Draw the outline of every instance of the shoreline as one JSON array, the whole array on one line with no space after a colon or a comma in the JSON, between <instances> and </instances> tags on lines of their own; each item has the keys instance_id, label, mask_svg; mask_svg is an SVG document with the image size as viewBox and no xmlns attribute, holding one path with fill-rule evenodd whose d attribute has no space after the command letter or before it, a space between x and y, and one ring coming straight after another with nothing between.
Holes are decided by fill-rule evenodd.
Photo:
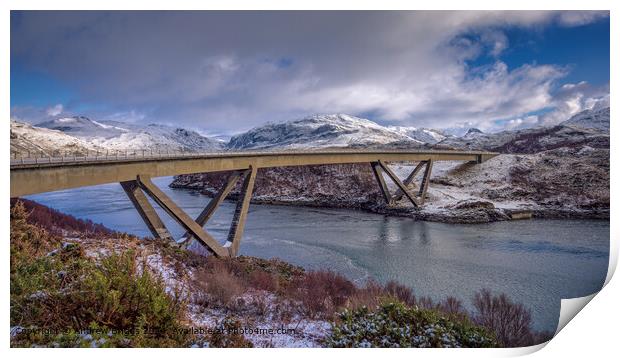
<instances>
[{"instance_id":1,"label":"shoreline","mask_svg":"<svg viewBox=\"0 0 620 358\"><path fill-rule=\"evenodd\" d=\"M610 221L610 209L586 211L574 209L548 208L506 208L488 207L489 202L480 201L476 207L433 210L418 209L411 207L409 203L393 207L388 207L384 204L378 204L366 201L352 202L345 202L336 205L333 201L318 201L314 199L306 201L302 200L288 200L260 197L253 197L250 205L267 205L349 210L393 217L411 218L417 221L422 221L452 224L480 224L504 221L538 219L551 220L560 220L564 219L575 220L593 220ZM186 190L213 198L214 194L210 191L179 185L173 185L174 181L168 186L175 190ZM512 213L523 212L531 214L531 218L521 218L511 217ZM236 202L238 193L230 193L224 201L229 202Z\"/></svg>"}]
</instances>

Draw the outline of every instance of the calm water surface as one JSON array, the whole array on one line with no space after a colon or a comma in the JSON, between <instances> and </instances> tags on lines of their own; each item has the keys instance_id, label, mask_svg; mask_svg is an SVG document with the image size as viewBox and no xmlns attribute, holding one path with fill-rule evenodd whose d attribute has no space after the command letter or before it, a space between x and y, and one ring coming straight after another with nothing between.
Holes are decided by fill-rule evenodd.
<instances>
[{"instance_id":1,"label":"calm water surface","mask_svg":"<svg viewBox=\"0 0 620 358\"><path fill-rule=\"evenodd\" d=\"M474 293L483 288L505 293L514 300L522 303L532 310L536 329L556 330L561 299L588 295L600 289L607 273L609 245L609 221L581 220L530 220L470 225L462 225L422 222L349 210L260 205L251 205L239 254L266 258L277 257L309 269L333 269L362 284L369 277L382 282L393 280L411 286L417 295L425 295L438 300L450 295L460 298L469 308ZM90 219L114 229L142 236L151 235L118 184L112 184L30 196L29 198L77 217ZM196 192L167 188L171 178L158 178L153 181L194 218L210 200ZM234 208L234 203L224 202L206 227L221 243L225 240ZM176 238L184 231L161 210L160 215Z\"/></svg>"}]
</instances>

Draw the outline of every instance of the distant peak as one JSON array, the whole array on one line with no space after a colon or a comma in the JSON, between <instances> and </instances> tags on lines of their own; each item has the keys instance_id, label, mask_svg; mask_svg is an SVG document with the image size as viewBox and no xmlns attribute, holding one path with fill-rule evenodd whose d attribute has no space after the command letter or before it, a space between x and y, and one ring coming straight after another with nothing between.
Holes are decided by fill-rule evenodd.
<instances>
[{"instance_id":1,"label":"distant peak","mask_svg":"<svg viewBox=\"0 0 620 358\"><path fill-rule=\"evenodd\" d=\"M76 122L77 120L76 118L72 117L64 117L62 118L58 118L51 121L52 122L67 123Z\"/></svg>"},{"instance_id":2,"label":"distant peak","mask_svg":"<svg viewBox=\"0 0 620 358\"><path fill-rule=\"evenodd\" d=\"M484 133L479 129L475 128L470 128L466 133L465 135L474 134L480 134Z\"/></svg>"}]
</instances>

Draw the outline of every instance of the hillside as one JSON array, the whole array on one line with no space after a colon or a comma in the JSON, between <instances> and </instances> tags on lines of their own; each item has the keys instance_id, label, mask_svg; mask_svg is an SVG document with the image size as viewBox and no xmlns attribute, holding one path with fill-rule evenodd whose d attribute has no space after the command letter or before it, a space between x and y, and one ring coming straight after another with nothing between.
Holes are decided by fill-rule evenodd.
<instances>
[{"instance_id":1,"label":"hillside","mask_svg":"<svg viewBox=\"0 0 620 358\"><path fill-rule=\"evenodd\" d=\"M77 117L60 118L38 124L38 127L56 130L80 139L95 146L112 150L116 149L120 150L131 149L156 149L160 150L205 152L222 150L223 145L221 141L205 137L194 131L156 124L151 124L144 126L113 121L96 121L83 116L75 116Z\"/></svg>"},{"instance_id":2,"label":"hillside","mask_svg":"<svg viewBox=\"0 0 620 358\"><path fill-rule=\"evenodd\" d=\"M231 138L226 148L233 150L250 149L291 149L337 147L349 147L353 145L361 146L373 144L387 144L395 142L406 142L412 146L421 146L422 142L411 138L404 134L387 128L369 120L343 114L335 114L331 115L318 115L296 120L281 123L267 124Z\"/></svg>"},{"instance_id":3,"label":"hillside","mask_svg":"<svg viewBox=\"0 0 620 358\"><path fill-rule=\"evenodd\" d=\"M45 128L41 128L11 120L10 125L10 146L12 154L20 153L22 155L34 154L53 155L58 155L66 153L77 154L81 155L89 151L103 150L103 148L98 145L76 137L67 134L57 130L53 130Z\"/></svg>"},{"instance_id":4,"label":"hillside","mask_svg":"<svg viewBox=\"0 0 620 358\"><path fill-rule=\"evenodd\" d=\"M560 125L551 127L539 127L513 131L505 131L487 134L477 130L473 134L470 130L464 137L450 137L436 144L434 148L473 150L485 150L503 153L513 153L532 154L547 150L568 147L578 148L586 145L595 148L609 148L610 138L609 133L591 128L580 128L572 126Z\"/></svg>"},{"instance_id":5,"label":"hillside","mask_svg":"<svg viewBox=\"0 0 620 358\"><path fill-rule=\"evenodd\" d=\"M448 137L439 130L424 128L409 127L399 126L390 126L386 128L391 130L404 135L414 140L420 141L424 143L433 144L437 143Z\"/></svg>"},{"instance_id":6,"label":"hillside","mask_svg":"<svg viewBox=\"0 0 620 358\"><path fill-rule=\"evenodd\" d=\"M575 115L566 121L561 123L563 125L568 125L577 127L582 128L589 128L596 129L604 131L609 132L610 128L610 107L606 107L604 108L594 109L583 111Z\"/></svg>"}]
</instances>

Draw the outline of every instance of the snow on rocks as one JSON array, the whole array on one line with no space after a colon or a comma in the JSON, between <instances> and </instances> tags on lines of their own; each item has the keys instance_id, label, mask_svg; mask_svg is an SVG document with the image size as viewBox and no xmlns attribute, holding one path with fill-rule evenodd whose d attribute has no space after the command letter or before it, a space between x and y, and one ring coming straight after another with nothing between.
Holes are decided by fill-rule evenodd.
<instances>
[{"instance_id":1,"label":"snow on rocks","mask_svg":"<svg viewBox=\"0 0 620 358\"><path fill-rule=\"evenodd\" d=\"M322 342L331 332L331 323L327 321L311 319L294 314L290 317L282 314L283 310L289 310L296 304L287 300L282 300L272 293L260 290L249 290L236 298L237 306L232 314L229 309L217 308L211 308L196 304L189 305L189 319L193 326L200 327L221 328L225 319L232 317L241 320L241 326L239 332L227 332L227 334L243 334L246 339L252 342L255 347L284 347L288 348L305 347L320 347Z\"/></svg>"}]
</instances>

